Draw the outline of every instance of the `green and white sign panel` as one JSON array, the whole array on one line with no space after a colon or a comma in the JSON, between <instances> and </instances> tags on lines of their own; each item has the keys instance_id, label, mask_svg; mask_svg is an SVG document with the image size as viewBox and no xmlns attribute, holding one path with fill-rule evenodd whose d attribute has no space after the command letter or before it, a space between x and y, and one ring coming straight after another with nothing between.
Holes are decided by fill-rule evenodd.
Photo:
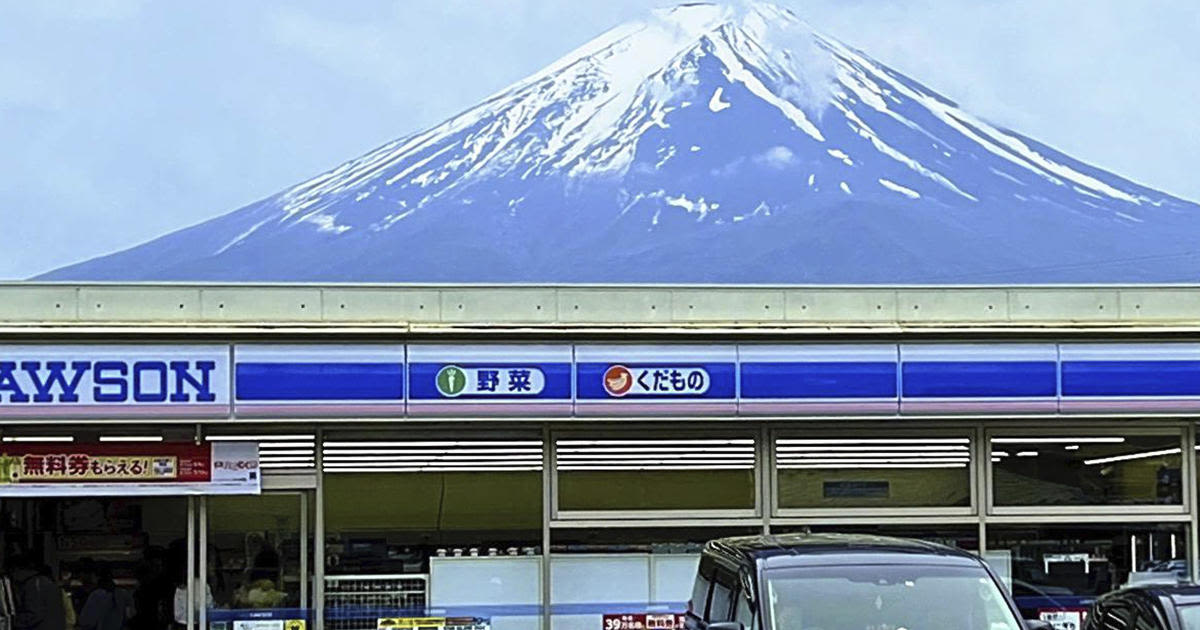
<instances>
[{"instance_id":1,"label":"green and white sign panel","mask_svg":"<svg viewBox=\"0 0 1200 630\"><path fill-rule=\"evenodd\" d=\"M507 415L570 414L573 403L573 351L571 346L528 346L506 345L469 346L409 345L409 392L408 411L410 415L451 415L457 413L482 413Z\"/></svg>"}]
</instances>

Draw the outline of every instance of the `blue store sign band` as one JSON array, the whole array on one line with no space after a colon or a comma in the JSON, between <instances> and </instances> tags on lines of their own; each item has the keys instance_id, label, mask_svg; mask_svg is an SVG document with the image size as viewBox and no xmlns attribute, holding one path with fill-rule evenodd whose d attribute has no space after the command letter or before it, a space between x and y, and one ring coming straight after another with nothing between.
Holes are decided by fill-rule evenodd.
<instances>
[{"instance_id":1,"label":"blue store sign band","mask_svg":"<svg viewBox=\"0 0 1200 630\"><path fill-rule=\"evenodd\" d=\"M300 415L338 417L349 415L414 416L457 413L501 416L527 412L557 415L764 415L798 413L829 415L927 415L945 413L1043 414L1113 412L1178 413L1200 411L1200 344L855 344L677 346L567 345L404 346L396 345L0 346L0 417L123 417L133 415L205 417Z\"/></svg>"}]
</instances>

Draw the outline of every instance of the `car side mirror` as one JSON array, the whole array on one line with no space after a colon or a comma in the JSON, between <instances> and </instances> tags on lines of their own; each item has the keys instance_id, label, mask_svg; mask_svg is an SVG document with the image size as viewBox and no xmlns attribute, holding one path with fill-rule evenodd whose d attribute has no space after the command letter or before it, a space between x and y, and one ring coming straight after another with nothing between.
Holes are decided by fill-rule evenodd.
<instances>
[{"instance_id":1,"label":"car side mirror","mask_svg":"<svg viewBox=\"0 0 1200 630\"><path fill-rule=\"evenodd\" d=\"M733 621L720 621L718 622L712 622L706 625L706 630L746 630L741 622Z\"/></svg>"},{"instance_id":2,"label":"car side mirror","mask_svg":"<svg viewBox=\"0 0 1200 630\"><path fill-rule=\"evenodd\" d=\"M1055 626L1049 622L1038 619L1026 619L1025 624L1027 630L1055 630Z\"/></svg>"}]
</instances>

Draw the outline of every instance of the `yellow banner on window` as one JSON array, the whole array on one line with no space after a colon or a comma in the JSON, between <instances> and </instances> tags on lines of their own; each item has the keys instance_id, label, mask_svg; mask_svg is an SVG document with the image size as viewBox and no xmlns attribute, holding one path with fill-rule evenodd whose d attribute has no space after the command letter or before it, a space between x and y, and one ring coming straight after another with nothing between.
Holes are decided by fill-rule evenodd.
<instances>
[{"instance_id":1,"label":"yellow banner on window","mask_svg":"<svg viewBox=\"0 0 1200 630\"><path fill-rule=\"evenodd\" d=\"M29 454L0 457L0 483L33 483L45 481L60 481L149 480L163 481L177 479L179 472L178 458L174 456L134 455L97 455L81 453Z\"/></svg>"}]
</instances>

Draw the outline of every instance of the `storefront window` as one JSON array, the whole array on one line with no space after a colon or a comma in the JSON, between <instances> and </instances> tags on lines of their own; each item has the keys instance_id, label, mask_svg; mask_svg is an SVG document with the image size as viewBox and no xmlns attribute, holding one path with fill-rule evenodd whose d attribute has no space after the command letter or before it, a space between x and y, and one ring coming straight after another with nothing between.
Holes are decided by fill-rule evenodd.
<instances>
[{"instance_id":1,"label":"storefront window","mask_svg":"<svg viewBox=\"0 0 1200 630\"><path fill-rule=\"evenodd\" d=\"M556 440L558 511L751 510L755 509L755 441L751 438L706 438L702 439L560 439Z\"/></svg>"},{"instance_id":2,"label":"storefront window","mask_svg":"<svg viewBox=\"0 0 1200 630\"><path fill-rule=\"evenodd\" d=\"M553 630L592 630L611 626L605 624L626 616L637 621L646 618L645 627L672 627L676 616L684 613L693 590L700 554L706 541L724 537L761 534L761 528L591 528L557 528L552 532L551 581L551 609Z\"/></svg>"},{"instance_id":3,"label":"storefront window","mask_svg":"<svg viewBox=\"0 0 1200 630\"><path fill-rule=\"evenodd\" d=\"M323 447L326 542L326 610L327 628L375 628L378 618L422 617L431 607L449 616L480 617L495 630L539 627L541 599L540 565L543 513L542 441L534 439L448 440L397 437L387 441L359 441L338 437L328 438Z\"/></svg>"},{"instance_id":4,"label":"storefront window","mask_svg":"<svg viewBox=\"0 0 1200 630\"><path fill-rule=\"evenodd\" d=\"M67 591L73 611L78 615L91 595L99 588L110 588L115 596L131 605L125 624L132 630L161 630L170 626L170 613L176 584L185 583L187 552L187 499L179 497L64 497L60 498L8 499L0 500L0 535L6 560L27 559L34 570L44 570Z\"/></svg>"},{"instance_id":5,"label":"storefront window","mask_svg":"<svg viewBox=\"0 0 1200 630\"><path fill-rule=\"evenodd\" d=\"M929 437L925 438L778 438L775 443L778 506L783 509L796 508L850 508L967 507L971 503L970 440L965 437Z\"/></svg>"},{"instance_id":6,"label":"storefront window","mask_svg":"<svg viewBox=\"0 0 1200 630\"><path fill-rule=\"evenodd\" d=\"M1127 505L1180 505L1182 501L1181 443L1179 434L1099 436L996 436L991 439L992 487L994 504L998 506Z\"/></svg>"},{"instance_id":7,"label":"storefront window","mask_svg":"<svg viewBox=\"0 0 1200 630\"><path fill-rule=\"evenodd\" d=\"M1184 581L1188 575L1187 528L1181 524L1140 524L1120 525L1083 524L1058 526L988 526L987 559L998 572L1009 577L1012 591L1025 617L1036 619L1046 613L1081 615L1097 596L1129 584L1148 581L1159 582Z\"/></svg>"}]
</instances>

